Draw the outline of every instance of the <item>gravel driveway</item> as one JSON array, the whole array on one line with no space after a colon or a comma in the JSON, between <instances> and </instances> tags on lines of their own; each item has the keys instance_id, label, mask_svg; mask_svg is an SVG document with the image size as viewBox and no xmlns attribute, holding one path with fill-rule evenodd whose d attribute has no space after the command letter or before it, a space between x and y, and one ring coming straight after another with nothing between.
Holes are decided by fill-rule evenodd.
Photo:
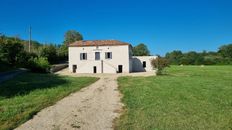
<instances>
[{"instance_id":1,"label":"gravel driveway","mask_svg":"<svg viewBox=\"0 0 232 130\"><path fill-rule=\"evenodd\" d=\"M57 74L77 76L90 76L101 77L98 81L91 85L82 89L79 91L70 95L59 101L54 105L44 109L36 115L33 118L17 128L15 130L70 130L74 129L83 130L113 130L113 121L115 118L120 116L120 112L123 105L120 101L121 96L118 90L117 77L122 75L114 74L101 74L97 75L89 74L84 74L80 75L67 73L67 69L57 73ZM146 75L147 76L151 75L148 72ZM135 76L141 76L136 74Z\"/></svg>"}]
</instances>

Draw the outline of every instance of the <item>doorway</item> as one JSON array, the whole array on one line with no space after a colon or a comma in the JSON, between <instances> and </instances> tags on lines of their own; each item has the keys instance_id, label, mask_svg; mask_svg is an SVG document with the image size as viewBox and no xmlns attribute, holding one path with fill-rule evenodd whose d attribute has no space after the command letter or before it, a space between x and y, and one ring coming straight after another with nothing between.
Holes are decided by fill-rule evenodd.
<instances>
[{"instance_id":1,"label":"doorway","mask_svg":"<svg viewBox=\"0 0 232 130\"><path fill-rule=\"evenodd\" d=\"M73 73L76 73L77 65L73 65L72 70L73 68Z\"/></svg>"},{"instance_id":2,"label":"doorway","mask_svg":"<svg viewBox=\"0 0 232 130\"><path fill-rule=\"evenodd\" d=\"M118 65L118 73L122 73L123 71L123 65Z\"/></svg>"},{"instance_id":3,"label":"doorway","mask_svg":"<svg viewBox=\"0 0 232 130\"><path fill-rule=\"evenodd\" d=\"M97 67L95 65L93 68L93 73L97 73Z\"/></svg>"}]
</instances>

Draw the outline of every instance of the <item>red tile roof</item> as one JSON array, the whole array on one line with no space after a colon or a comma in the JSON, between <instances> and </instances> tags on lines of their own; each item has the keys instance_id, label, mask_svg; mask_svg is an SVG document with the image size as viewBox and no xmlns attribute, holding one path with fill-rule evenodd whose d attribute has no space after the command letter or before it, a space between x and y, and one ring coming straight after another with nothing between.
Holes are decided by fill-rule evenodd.
<instances>
[{"instance_id":1,"label":"red tile roof","mask_svg":"<svg viewBox=\"0 0 232 130\"><path fill-rule=\"evenodd\" d=\"M116 40L83 40L81 41L77 41L73 43L69 44L69 47L77 47L92 46L111 46L126 45L130 45L129 43L123 42Z\"/></svg>"}]
</instances>

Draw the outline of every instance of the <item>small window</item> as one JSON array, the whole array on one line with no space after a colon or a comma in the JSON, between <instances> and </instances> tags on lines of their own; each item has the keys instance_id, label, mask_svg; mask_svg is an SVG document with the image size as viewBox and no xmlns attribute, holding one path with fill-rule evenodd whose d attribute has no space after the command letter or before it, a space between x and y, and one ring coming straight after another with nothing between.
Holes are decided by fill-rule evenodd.
<instances>
[{"instance_id":1,"label":"small window","mask_svg":"<svg viewBox=\"0 0 232 130\"><path fill-rule=\"evenodd\" d=\"M146 61L143 61L143 68L147 67L146 66Z\"/></svg>"},{"instance_id":2,"label":"small window","mask_svg":"<svg viewBox=\"0 0 232 130\"><path fill-rule=\"evenodd\" d=\"M105 59L112 59L112 52L106 52L105 55Z\"/></svg>"},{"instance_id":3,"label":"small window","mask_svg":"<svg viewBox=\"0 0 232 130\"><path fill-rule=\"evenodd\" d=\"M100 52L95 52L95 60L100 60Z\"/></svg>"},{"instance_id":4,"label":"small window","mask_svg":"<svg viewBox=\"0 0 232 130\"><path fill-rule=\"evenodd\" d=\"M87 53L80 53L80 60L87 60Z\"/></svg>"}]
</instances>

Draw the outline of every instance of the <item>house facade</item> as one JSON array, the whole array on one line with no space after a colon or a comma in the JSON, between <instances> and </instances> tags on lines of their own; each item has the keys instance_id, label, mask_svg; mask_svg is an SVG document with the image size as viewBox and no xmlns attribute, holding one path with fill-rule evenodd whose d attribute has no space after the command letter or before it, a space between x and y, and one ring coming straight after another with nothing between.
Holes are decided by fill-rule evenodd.
<instances>
[{"instance_id":1,"label":"house facade","mask_svg":"<svg viewBox=\"0 0 232 130\"><path fill-rule=\"evenodd\" d=\"M128 73L133 72L148 71L152 71L152 67L149 61L157 57L155 56L145 56L133 57L132 54L132 46L128 43L122 42L115 40L93 40L91 41L78 41L73 43L69 45L69 71L73 73Z\"/></svg>"}]
</instances>

